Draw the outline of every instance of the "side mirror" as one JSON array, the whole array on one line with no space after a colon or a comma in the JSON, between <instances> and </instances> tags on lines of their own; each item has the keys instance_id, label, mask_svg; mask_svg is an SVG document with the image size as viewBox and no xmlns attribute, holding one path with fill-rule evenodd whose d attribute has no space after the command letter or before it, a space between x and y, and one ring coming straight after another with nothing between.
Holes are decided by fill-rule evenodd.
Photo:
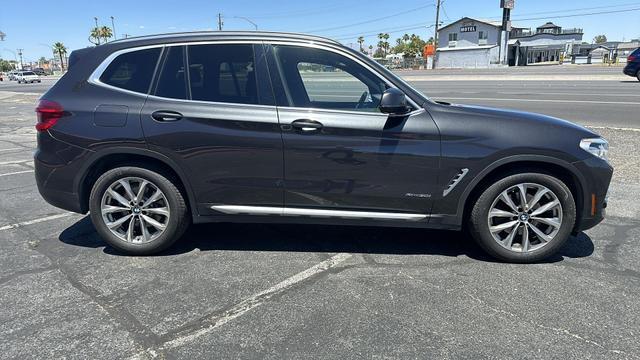
<instances>
[{"instance_id":1,"label":"side mirror","mask_svg":"<svg viewBox=\"0 0 640 360\"><path fill-rule=\"evenodd\" d=\"M395 88L389 88L383 93L380 104L379 108L382 113L393 115L403 115L409 112L411 108L407 103L406 95L400 90Z\"/></svg>"}]
</instances>

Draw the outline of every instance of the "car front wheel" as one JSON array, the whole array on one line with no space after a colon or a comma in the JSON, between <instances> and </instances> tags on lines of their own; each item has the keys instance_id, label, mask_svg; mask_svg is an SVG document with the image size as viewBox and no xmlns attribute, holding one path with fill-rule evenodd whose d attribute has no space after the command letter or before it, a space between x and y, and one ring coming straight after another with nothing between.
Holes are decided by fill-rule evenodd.
<instances>
[{"instance_id":1,"label":"car front wheel","mask_svg":"<svg viewBox=\"0 0 640 360\"><path fill-rule=\"evenodd\" d=\"M570 190L562 181L553 176L540 173L521 173L503 178L487 188L480 196L473 207L470 218L471 233L482 248L494 257L508 262L529 263L545 259L556 253L569 237L576 221L576 205Z\"/></svg>"},{"instance_id":2,"label":"car front wheel","mask_svg":"<svg viewBox=\"0 0 640 360\"><path fill-rule=\"evenodd\" d=\"M99 235L111 246L127 254L136 255L150 255L166 249L180 238L190 223L190 217L183 195L173 182L159 172L137 167L120 167L108 171L97 180L90 194L90 213L92 221Z\"/></svg>"}]
</instances>

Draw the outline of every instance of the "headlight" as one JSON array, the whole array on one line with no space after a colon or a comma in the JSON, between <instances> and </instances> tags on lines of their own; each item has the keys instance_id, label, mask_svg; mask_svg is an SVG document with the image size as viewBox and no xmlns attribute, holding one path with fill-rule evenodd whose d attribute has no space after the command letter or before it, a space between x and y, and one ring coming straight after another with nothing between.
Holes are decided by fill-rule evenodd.
<instances>
[{"instance_id":1,"label":"headlight","mask_svg":"<svg viewBox=\"0 0 640 360\"><path fill-rule=\"evenodd\" d=\"M581 140L580 144L580 148L594 155L595 156L608 161L609 143L605 139L601 138L590 138Z\"/></svg>"}]
</instances>

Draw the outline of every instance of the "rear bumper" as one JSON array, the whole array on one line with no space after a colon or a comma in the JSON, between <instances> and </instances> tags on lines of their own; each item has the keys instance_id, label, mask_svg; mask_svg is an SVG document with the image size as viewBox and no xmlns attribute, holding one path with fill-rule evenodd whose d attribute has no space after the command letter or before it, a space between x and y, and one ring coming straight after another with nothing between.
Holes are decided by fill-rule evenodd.
<instances>
[{"instance_id":1,"label":"rear bumper","mask_svg":"<svg viewBox=\"0 0 640 360\"><path fill-rule=\"evenodd\" d=\"M635 63L630 63L626 65L627 66L623 69L623 73L626 75L636 77L640 68L640 63L637 63L633 62Z\"/></svg>"},{"instance_id":2,"label":"rear bumper","mask_svg":"<svg viewBox=\"0 0 640 360\"><path fill-rule=\"evenodd\" d=\"M76 147L54 139L48 132L38 133L38 148L35 153L34 157L35 177L39 192L46 202L52 205L65 210L83 214L87 212L83 205L78 192L79 187L78 180L78 176L82 162L90 151Z\"/></svg>"}]
</instances>

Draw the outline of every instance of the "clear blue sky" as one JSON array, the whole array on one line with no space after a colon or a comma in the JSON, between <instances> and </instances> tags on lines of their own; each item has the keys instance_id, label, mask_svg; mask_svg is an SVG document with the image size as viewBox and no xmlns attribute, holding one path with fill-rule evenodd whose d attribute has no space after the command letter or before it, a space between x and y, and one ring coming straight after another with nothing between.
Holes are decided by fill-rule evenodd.
<instances>
[{"instance_id":1,"label":"clear blue sky","mask_svg":"<svg viewBox=\"0 0 640 360\"><path fill-rule=\"evenodd\" d=\"M435 0L341 0L310 1L290 0L245 0L223 1L186 0L180 1L158 0L112 0L108 1L76 0L53 1L34 0L26 2L3 0L0 6L0 30L7 34L5 41L0 43L0 57L12 59L17 48L23 48L25 60L36 60L41 56L51 57L48 45L60 40L71 50L88 46L88 32L94 25L94 16L99 17L99 24L111 26L110 16L115 16L116 33L120 37L125 33L132 36L159 33L215 29L217 12L224 13L224 30L250 30L254 27L245 20L234 18L234 16L245 16L256 22L261 30L308 32L335 38L346 44L355 43L359 35L368 35L366 45L376 45L375 33L390 32L392 42L403 33L414 33L426 38L433 35L433 30L425 27L434 23L435 13ZM599 0L566 1L550 0L516 0L516 8L512 14L515 24L535 27L549 20L563 27L580 27L585 29L584 41L590 41L596 34L606 34L609 40L640 38L640 1L624 0L603 1ZM465 16L500 20L499 0L444 0L442 18L445 24ZM617 13L559 18L559 16L618 10L627 10ZM533 20L521 19L542 18Z\"/></svg>"}]
</instances>

